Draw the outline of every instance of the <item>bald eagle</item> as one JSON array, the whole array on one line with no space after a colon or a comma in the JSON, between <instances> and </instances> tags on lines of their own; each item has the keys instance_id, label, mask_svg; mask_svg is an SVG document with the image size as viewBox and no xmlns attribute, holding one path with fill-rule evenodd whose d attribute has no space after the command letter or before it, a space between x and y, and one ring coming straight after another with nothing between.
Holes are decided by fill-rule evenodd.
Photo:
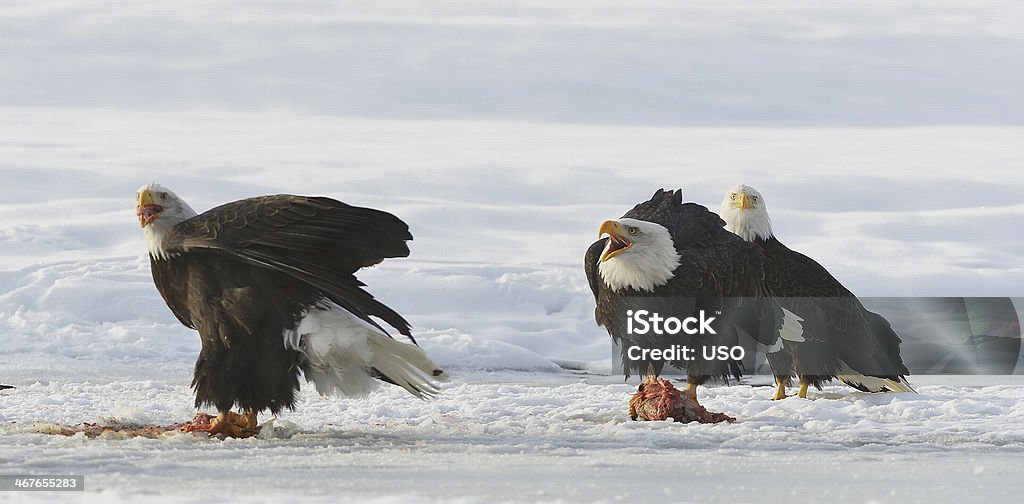
<instances>
[{"instance_id":1,"label":"bald eagle","mask_svg":"<svg viewBox=\"0 0 1024 504\"><path fill-rule=\"evenodd\" d=\"M799 337L799 321L778 307L762 302L768 292L764 283L763 258L759 248L726 231L722 220L703 206L693 203L682 203L682 192L659 189L648 201L638 204L619 219L604 221L599 230L599 235L608 235L590 246L584 258L585 271L596 302L595 319L621 347L623 369L627 379L631 372L659 374L666 362L658 359L635 359L627 355L628 347L667 348L678 345L697 350L694 355L702 355L703 348L738 345L738 327L764 344L773 344L778 337ZM664 300L679 300L671 308L696 317L699 312L714 313L719 320L717 334L638 335L629 333L625 315L631 310L652 310L665 305ZM711 360L698 359L676 359L668 364L687 370L686 394L695 399L697 386L711 379L739 379L742 364L736 359Z\"/></svg>"},{"instance_id":2,"label":"bald eagle","mask_svg":"<svg viewBox=\"0 0 1024 504\"><path fill-rule=\"evenodd\" d=\"M786 308L804 319L804 342L782 341L785 351L769 354L768 359L776 379L775 399L785 398L791 375L798 374L800 382L799 397L806 398L808 386L812 385L820 390L824 383L835 378L859 390L869 392L914 391L906 379L909 372L900 355L901 340L884 317L867 310L856 297L822 266L812 259L785 246L773 234L765 200L759 192L747 185L738 185L729 190L722 201L720 213L727 223L726 229L760 248L764 254L764 269L768 287Z\"/></svg>"},{"instance_id":3,"label":"bald eagle","mask_svg":"<svg viewBox=\"0 0 1024 504\"><path fill-rule=\"evenodd\" d=\"M179 322L199 332L202 345L192 380L196 408L213 405L219 412L209 428L210 433L243 438L258 432L257 414L265 409L273 413L294 408L301 374L322 394L362 395L373 389L378 380L396 384L421 399L439 391L433 380L443 378L443 371L415 344L407 320L366 292L353 273L388 258L409 256L406 241L413 239L406 224L393 215L379 210L357 207L324 197L277 195L242 199L199 214L173 192L154 183L138 189L137 214L148 247L152 274L157 289ZM393 340L376 318L408 337L412 344ZM231 412L236 405L242 414Z\"/></svg>"}]
</instances>

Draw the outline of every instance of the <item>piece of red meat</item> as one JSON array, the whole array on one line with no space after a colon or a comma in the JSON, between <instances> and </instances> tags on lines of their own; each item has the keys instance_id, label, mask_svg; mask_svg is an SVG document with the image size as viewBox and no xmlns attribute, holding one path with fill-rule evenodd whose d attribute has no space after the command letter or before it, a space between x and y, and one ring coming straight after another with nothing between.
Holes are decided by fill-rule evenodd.
<instances>
[{"instance_id":1,"label":"piece of red meat","mask_svg":"<svg viewBox=\"0 0 1024 504\"><path fill-rule=\"evenodd\" d=\"M686 423L696 421L702 423L736 422L736 419L723 413L715 413L709 412L695 400L686 395L682 394L667 380L649 376L640 384L637 391L631 398L629 402L630 417L634 420L640 419L654 421L662 421L672 418L676 422Z\"/></svg>"}]
</instances>

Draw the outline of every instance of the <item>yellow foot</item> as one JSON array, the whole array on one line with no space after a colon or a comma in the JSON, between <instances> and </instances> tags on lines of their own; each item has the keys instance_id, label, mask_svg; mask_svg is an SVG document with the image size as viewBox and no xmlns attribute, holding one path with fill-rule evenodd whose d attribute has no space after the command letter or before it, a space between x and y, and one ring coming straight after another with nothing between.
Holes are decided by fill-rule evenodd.
<instances>
[{"instance_id":1,"label":"yellow foot","mask_svg":"<svg viewBox=\"0 0 1024 504\"><path fill-rule=\"evenodd\" d=\"M788 387L791 383L791 379L790 375L781 375L775 374L774 379L776 386L776 390L772 400L775 401L785 399L787 396L786 392Z\"/></svg>"},{"instance_id":2,"label":"yellow foot","mask_svg":"<svg viewBox=\"0 0 1024 504\"><path fill-rule=\"evenodd\" d=\"M777 388L772 400L780 400L786 398L786 386L781 383L777 384Z\"/></svg>"},{"instance_id":3,"label":"yellow foot","mask_svg":"<svg viewBox=\"0 0 1024 504\"><path fill-rule=\"evenodd\" d=\"M242 415L230 411L226 412L220 412L217 417L212 420L209 427L208 432L210 436L222 435L226 437L243 438L251 437L259 433L259 428L256 422L256 412L250 410L246 414Z\"/></svg>"},{"instance_id":4,"label":"yellow foot","mask_svg":"<svg viewBox=\"0 0 1024 504\"><path fill-rule=\"evenodd\" d=\"M800 387L798 394L799 397L805 399L807 398L808 383L802 381Z\"/></svg>"},{"instance_id":5,"label":"yellow foot","mask_svg":"<svg viewBox=\"0 0 1024 504\"><path fill-rule=\"evenodd\" d=\"M240 421L239 424L242 427L246 429L255 430L258 432L259 428L257 421L257 417L258 413L253 410L247 410L244 414L239 416Z\"/></svg>"},{"instance_id":6,"label":"yellow foot","mask_svg":"<svg viewBox=\"0 0 1024 504\"><path fill-rule=\"evenodd\" d=\"M689 382L686 388L683 393L694 401L697 402L697 385Z\"/></svg>"}]
</instances>

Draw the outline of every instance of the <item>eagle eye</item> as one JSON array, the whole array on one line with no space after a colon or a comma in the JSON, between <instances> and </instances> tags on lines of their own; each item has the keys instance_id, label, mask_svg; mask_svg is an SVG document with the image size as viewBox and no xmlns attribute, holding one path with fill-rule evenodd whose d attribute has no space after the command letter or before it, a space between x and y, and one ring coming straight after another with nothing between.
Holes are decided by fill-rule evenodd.
<instances>
[{"instance_id":1,"label":"eagle eye","mask_svg":"<svg viewBox=\"0 0 1024 504\"><path fill-rule=\"evenodd\" d=\"M758 201L758 197L756 196L751 196L753 202L756 203Z\"/></svg>"},{"instance_id":2,"label":"eagle eye","mask_svg":"<svg viewBox=\"0 0 1024 504\"><path fill-rule=\"evenodd\" d=\"M637 227L633 227L631 226L627 228L628 233L635 236L636 235L639 233L639 229Z\"/></svg>"},{"instance_id":3,"label":"eagle eye","mask_svg":"<svg viewBox=\"0 0 1024 504\"><path fill-rule=\"evenodd\" d=\"M167 193L163 192L159 194L161 195L160 196L161 200L166 200L167 198Z\"/></svg>"},{"instance_id":4,"label":"eagle eye","mask_svg":"<svg viewBox=\"0 0 1024 504\"><path fill-rule=\"evenodd\" d=\"M737 194L735 193L731 193L730 196L730 200L735 200L737 196Z\"/></svg>"}]
</instances>

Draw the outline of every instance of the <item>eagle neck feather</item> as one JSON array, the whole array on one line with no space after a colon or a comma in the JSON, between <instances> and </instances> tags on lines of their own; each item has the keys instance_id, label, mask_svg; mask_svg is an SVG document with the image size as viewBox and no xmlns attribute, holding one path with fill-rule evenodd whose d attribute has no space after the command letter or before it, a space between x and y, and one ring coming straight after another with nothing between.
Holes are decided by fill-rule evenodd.
<instances>
[{"instance_id":1,"label":"eagle neck feather","mask_svg":"<svg viewBox=\"0 0 1024 504\"><path fill-rule=\"evenodd\" d=\"M738 209L734 209L729 212L723 212L726 222L725 229L737 235L746 241L751 242L760 239L765 241L769 240L774 236L771 225L770 219L766 212L743 211Z\"/></svg>"},{"instance_id":2,"label":"eagle neck feather","mask_svg":"<svg viewBox=\"0 0 1024 504\"><path fill-rule=\"evenodd\" d=\"M168 260L171 256L163 247L162 241L165 234L151 229L154 225L151 225L144 228L144 233L147 244L147 246L150 256L158 260Z\"/></svg>"},{"instance_id":3,"label":"eagle neck feather","mask_svg":"<svg viewBox=\"0 0 1024 504\"><path fill-rule=\"evenodd\" d=\"M183 202L181 202L181 207L169 212L167 211L148 225L143 228L143 233L145 237L149 254L154 258L160 260L167 260L177 255L169 252L164 247L163 240L171 230L177 225L197 215L193 209Z\"/></svg>"}]
</instances>

